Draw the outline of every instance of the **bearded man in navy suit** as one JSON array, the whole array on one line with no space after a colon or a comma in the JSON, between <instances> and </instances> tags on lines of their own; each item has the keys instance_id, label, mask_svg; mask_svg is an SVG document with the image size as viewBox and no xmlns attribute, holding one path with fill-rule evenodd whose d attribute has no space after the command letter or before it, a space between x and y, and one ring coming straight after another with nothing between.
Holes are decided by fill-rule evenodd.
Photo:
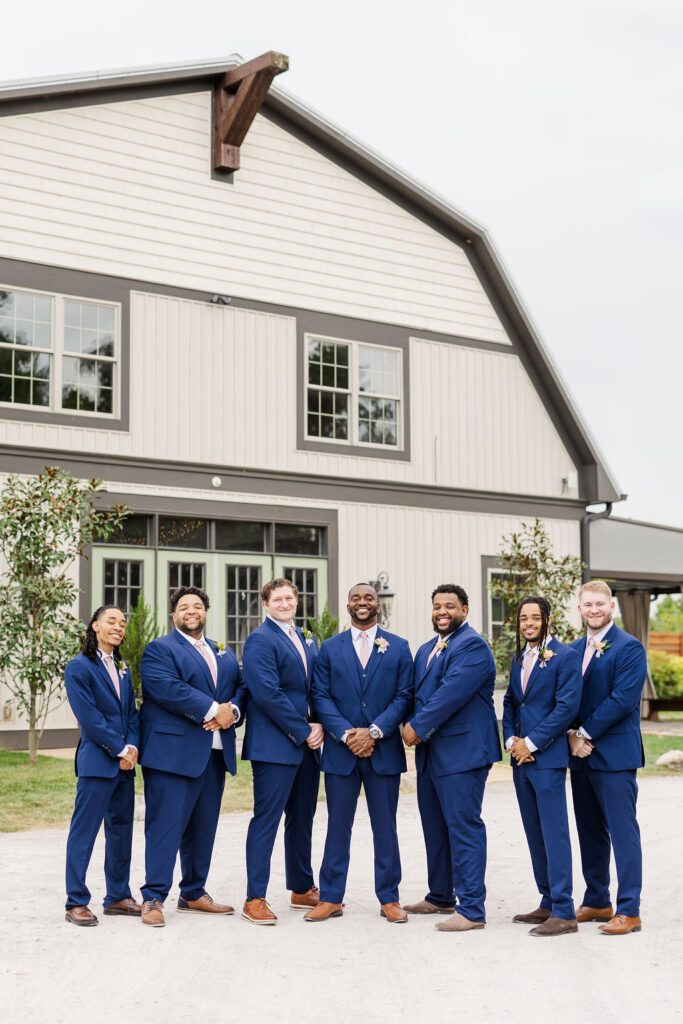
<instances>
[{"instance_id":1,"label":"bearded man in navy suit","mask_svg":"<svg viewBox=\"0 0 683 1024\"><path fill-rule=\"evenodd\" d=\"M143 702L140 711L141 733L141 762L145 786L146 879L143 888L142 923L158 928L164 926L163 904L171 888L176 857L180 851L182 875L177 910L189 913L232 914L234 908L214 902L205 889L227 771L236 775L235 728L244 706L245 692L236 655L203 636L210 599L203 590L194 586L184 586L172 593L170 604L175 629L169 635L153 640L145 649L141 662Z\"/></svg>"},{"instance_id":2,"label":"bearded man in navy suit","mask_svg":"<svg viewBox=\"0 0 683 1024\"><path fill-rule=\"evenodd\" d=\"M317 646L308 630L304 633L294 622L298 601L298 588L289 580L278 578L266 583L260 592L267 619L246 639L243 658L245 680L248 690L248 711L242 757L252 762L254 802L254 812L248 830L246 848L247 876L247 894L242 913L244 919L256 925L276 925L277 918L266 901L272 852L280 820L285 815L284 835L286 883L290 891L290 909L307 911L318 904L318 890L315 886L311 863L312 826L318 798L320 752L323 736L323 726L313 720L310 691Z\"/></svg>"},{"instance_id":3,"label":"bearded man in navy suit","mask_svg":"<svg viewBox=\"0 0 683 1024\"><path fill-rule=\"evenodd\" d=\"M401 868L396 823L400 776L407 768L400 727L411 705L413 680L412 659L407 641L378 627L379 600L374 586L359 583L349 590L347 609L351 618L351 628L325 641L315 662L312 692L314 709L326 732L321 767L325 775L328 816L327 838L320 874L320 903L306 914L305 921L320 921L341 916L349 862L352 826L362 784L364 789L372 828L375 859L375 888L381 915L391 923L405 922L408 916L398 903Z\"/></svg>"},{"instance_id":4,"label":"bearded man in navy suit","mask_svg":"<svg viewBox=\"0 0 683 1024\"><path fill-rule=\"evenodd\" d=\"M582 586L579 593L579 611L587 628L587 635L572 644L582 660L583 688L576 726L569 734L571 752L570 767L573 800L586 888L582 905L577 910L578 922L601 921L599 931L608 935L625 934L641 930L640 899L642 884L642 852L636 809L638 788L636 779L637 769L645 763L640 728L640 703L647 672L646 654L643 645L635 638L619 629L612 621L615 606L609 586L602 580L591 580ZM618 883L615 913L610 900L610 847L614 853Z\"/></svg>"},{"instance_id":5,"label":"bearded man in navy suit","mask_svg":"<svg viewBox=\"0 0 683 1024\"><path fill-rule=\"evenodd\" d=\"M568 762L567 731L578 711L582 684L579 657L575 651L550 635L552 617L549 602L541 596L529 596L522 601L517 609L516 653L512 661L508 688L504 698L503 733L506 749L512 753L513 779L532 862L534 877L541 896L540 906L529 913L518 914L512 920L518 923L533 924L530 935L547 937L578 932L572 896L573 885L571 848L566 799L566 779ZM522 649L522 636L526 642Z\"/></svg>"},{"instance_id":6,"label":"bearded man in navy suit","mask_svg":"<svg viewBox=\"0 0 683 1024\"><path fill-rule=\"evenodd\" d=\"M416 747L417 793L427 855L429 892L423 901L403 907L409 913L451 915L436 926L439 931L466 931L485 927L486 831L481 812L485 783L493 762L502 758L493 698L496 670L489 644L467 623L468 597L462 586L443 584L432 593L432 622L438 637L423 644L415 657L415 709L403 732L404 743Z\"/></svg>"}]
</instances>

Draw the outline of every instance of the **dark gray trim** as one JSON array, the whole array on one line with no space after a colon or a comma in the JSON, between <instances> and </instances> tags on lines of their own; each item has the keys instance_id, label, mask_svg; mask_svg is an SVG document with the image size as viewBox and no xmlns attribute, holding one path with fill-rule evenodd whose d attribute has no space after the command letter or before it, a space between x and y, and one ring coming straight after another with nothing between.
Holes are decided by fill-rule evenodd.
<instances>
[{"instance_id":1,"label":"dark gray trim","mask_svg":"<svg viewBox=\"0 0 683 1024\"><path fill-rule=\"evenodd\" d=\"M613 591L636 589L649 589L653 593L680 593L683 583L683 579L680 575L660 573L639 573L626 570L611 570L595 569L591 567L589 579L601 579L607 582Z\"/></svg>"},{"instance_id":2,"label":"dark gray trim","mask_svg":"<svg viewBox=\"0 0 683 1024\"><path fill-rule=\"evenodd\" d=\"M481 555L481 588L482 610L482 633L488 636L491 630L490 611L490 594L488 588L488 573L490 569L502 568L501 559L497 556Z\"/></svg>"},{"instance_id":3,"label":"dark gray trim","mask_svg":"<svg viewBox=\"0 0 683 1024\"><path fill-rule=\"evenodd\" d=\"M40 741L38 753L42 753L46 750L73 747L77 746L80 736L80 731L79 727L50 729L46 727ZM28 729L18 729L16 730L0 730L0 749L16 751L28 751ZM50 742L50 746L46 747L46 741Z\"/></svg>"},{"instance_id":4,"label":"dark gray trim","mask_svg":"<svg viewBox=\"0 0 683 1024\"><path fill-rule=\"evenodd\" d=\"M375 323L344 317L300 310L297 314L297 449L337 454L360 456L370 459L378 458L396 461L411 461L410 348L409 342L410 332L405 329L382 323ZM305 338L306 334L396 348L402 351L403 395L401 402L403 443L403 449L380 448L347 443L333 443L308 439L306 435L306 416L307 412L306 389L307 372Z\"/></svg>"},{"instance_id":5,"label":"dark gray trim","mask_svg":"<svg viewBox=\"0 0 683 1024\"><path fill-rule=\"evenodd\" d=\"M274 520L278 522L325 527L327 531L327 543L328 587L330 615L338 618L339 568L339 544L338 513L336 509L307 508L275 505L259 505L243 502L130 494L124 491L118 492L108 491L96 498L96 504L103 507L119 504L129 504L134 512L143 514L192 515L208 518L235 519L254 521ZM80 584L82 589L79 601L79 616L86 622L93 610L92 577L92 548L87 548L82 555L80 566ZM140 548L140 552L152 550L147 548Z\"/></svg>"},{"instance_id":6,"label":"dark gray trim","mask_svg":"<svg viewBox=\"0 0 683 1024\"><path fill-rule=\"evenodd\" d=\"M115 418L77 415L32 407L19 409L9 405L0 405L0 419L65 426L74 426L85 429L94 428L102 430L128 431L130 416L130 287L123 279L16 260L0 258L0 281L10 287L38 290L120 304L120 353L119 366L120 416Z\"/></svg>"},{"instance_id":7,"label":"dark gray trim","mask_svg":"<svg viewBox=\"0 0 683 1024\"><path fill-rule=\"evenodd\" d=\"M207 489L213 476L221 476L221 491L270 495L278 493L300 499L393 505L411 507L570 520L579 521L584 512L583 504L577 500L541 496L470 490L346 477L342 478L313 474L291 473L212 465L115 457L96 453L79 453L45 449L29 449L0 444L0 471L19 473L38 473L47 465L60 465L82 478L103 477L109 480L163 487ZM193 499L192 509L198 508Z\"/></svg>"}]
</instances>

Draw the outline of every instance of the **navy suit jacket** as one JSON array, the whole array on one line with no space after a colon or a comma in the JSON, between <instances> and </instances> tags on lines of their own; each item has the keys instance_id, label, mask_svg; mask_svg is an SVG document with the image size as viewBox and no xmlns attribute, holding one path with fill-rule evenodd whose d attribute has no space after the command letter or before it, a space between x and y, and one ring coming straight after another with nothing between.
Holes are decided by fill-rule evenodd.
<instances>
[{"instance_id":1,"label":"navy suit jacket","mask_svg":"<svg viewBox=\"0 0 683 1024\"><path fill-rule=\"evenodd\" d=\"M406 717L412 703L413 681L412 658L407 640L378 628L376 638L386 638L388 645L382 654L374 644L367 666L363 669L354 647L350 629L323 642L315 663L311 693L315 715L325 728L328 739L323 748L321 767L325 773L350 775L358 759L340 739L344 732L356 727L368 727L374 723L383 732L383 738L377 740L370 760L373 770L380 775L399 774L406 771L405 753L399 729Z\"/></svg>"},{"instance_id":2,"label":"navy suit jacket","mask_svg":"<svg viewBox=\"0 0 683 1024\"><path fill-rule=\"evenodd\" d=\"M297 633L306 654L308 670L307 675L299 653L291 640L275 622L268 618L246 639L243 655L243 670L248 693L248 714L242 753L242 759L297 766L303 759L306 741L310 735L309 710L311 705L310 688L317 651L315 640L307 641L297 626ZM319 751L315 751L316 758L319 762Z\"/></svg>"},{"instance_id":3,"label":"navy suit jacket","mask_svg":"<svg viewBox=\"0 0 683 1024\"><path fill-rule=\"evenodd\" d=\"M130 669L126 668L123 674L119 673L121 701L117 696L108 671L98 656L94 662L81 653L66 664L65 681L68 700L81 729L75 760L76 776L114 777L120 769L119 754L128 743L139 748L139 726Z\"/></svg>"},{"instance_id":4,"label":"navy suit jacket","mask_svg":"<svg viewBox=\"0 0 683 1024\"><path fill-rule=\"evenodd\" d=\"M534 753L535 761L525 763L524 768L566 768L568 764L568 746L565 733L577 716L582 688L581 661L576 651L552 637L548 645L554 656L542 663L537 659L528 681L526 691L522 693L522 667L515 658L512 662L508 687L504 698L503 737L506 742L511 736L528 737L539 748Z\"/></svg>"},{"instance_id":5,"label":"navy suit jacket","mask_svg":"<svg viewBox=\"0 0 683 1024\"><path fill-rule=\"evenodd\" d=\"M416 767L418 771L424 770L428 747L430 764L437 775L441 776L475 769L501 759L501 748L493 700L496 672L492 651L484 638L465 621L452 636L445 650L427 666L429 655L439 640L438 636L422 645L415 658L415 712L409 722L423 742L416 746Z\"/></svg>"},{"instance_id":6,"label":"navy suit jacket","mask_svg":"<svg viewBox=\"0 0 683 1024\"><path fill-rule=\"evenodd\" d=\"M570 768L612 771L636 769L644 764L644 755L640 730L640 701L647 674L647 661L644 647L637 639L613 625L602 640L609 646L602 653L593 655L583 678L583 687L577 722L590 736L595 748L587 758L570 758ZM575 641L572 646L583 660L586 646L586 636Z\"/></svg>"},{"instance_id":7,"label":"navy suit jacket","mask_svg":"<svg viewBox=\"0 0 683 1024\"><path fill-rule=\"evenodd\" d=\"M239 707L242 717L245 711L245 691L238 662L230 648L220 655L214 641L206 640L216 656L217 670L217 684L215 688L209 667L200 653L174 629L170 634L151 641L146 647L141 660L143 702L140 709L141 737L140 763L144 766L171 773L196 778L205 770L211 753L213 733L204 729L202 723L213 702L233 702ZM235 727L220 730L226 769L232 775L236 774Z\"/></svg>"}]
</instances>

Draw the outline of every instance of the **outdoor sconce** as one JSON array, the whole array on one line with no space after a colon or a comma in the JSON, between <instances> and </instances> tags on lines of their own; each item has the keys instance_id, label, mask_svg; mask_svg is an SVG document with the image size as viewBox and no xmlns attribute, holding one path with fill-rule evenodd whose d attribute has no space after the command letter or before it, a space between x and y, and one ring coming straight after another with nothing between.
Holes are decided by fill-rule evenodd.
<instances>
[{"instance_id":1,"label":"outdoor sconce","mask_svg":"<svg viewBox=\"0 0 683 1024\"><path fill-rule=\"evenodd\" d=\"M373 586L377 593L379 602L379 612L378 619L379 625L383 628L388 629L390 624L394 593L389 587L389 577L387 572L381 571L375 580L370 580L370 585Z\"/></svg>"}]
</instances>

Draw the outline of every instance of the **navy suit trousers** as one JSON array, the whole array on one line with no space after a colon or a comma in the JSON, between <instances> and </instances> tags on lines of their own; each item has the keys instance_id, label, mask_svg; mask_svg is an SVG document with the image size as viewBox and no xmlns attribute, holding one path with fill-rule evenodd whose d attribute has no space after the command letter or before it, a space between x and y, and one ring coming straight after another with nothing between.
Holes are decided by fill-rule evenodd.
<instances>
[{"instance_id":1,"label":"navy suit trousers","mask_svg":"<svg viewBox=\"0 0 683 1024\"><path fill-rule=\"evenodd\" d=\"M249 825L246 843L247 899L265 898L269 881L271 857L280 821L284 812L285 818L284 838L286 885L292 892L305 892L315 885L311 864L312 825L317 805L320 771L313 751L306 747L300 765L286 765L252 760L254 803L254 813Z\"/></svg>"},{"instance_id":2,"label":"navy suit trousers","mask_svg":"<svg viewBox=\"0 0 683 1024\"><path fill-rule=\"evenodd\" d=\"M328 826L323 860L320 873L320 897L322 901L340 904L343 900L349 866L351 835L361 784L364 788L373 836L375 873L375 891L380 904L398 901L401 867L396 822L400 780L400 774L378 775L373 771L370 758L358 759L352 774L347 775L325 774L325 780L328 814Z\"/></svg>"},{"instance_id":3,"label":"navy suit trousers","mask_svg":"<svg viewBox=\"0 0 683 1024\"><path fill-rule=\"evenodd\" d=\"M572 897L573 882L571 846L569 831L566 797L566 768L530 768L513 766L513 779L532 862L534 877L541 896L541 907L551 912L552 916L571 920L576 916Z\"/></svg>"},{"instance_id":4,"label":"navy suit trousers","mask_svg":"<svg viewBox=\"0 0 683 1024\"><path fill-rule=\"evenodd\" d=\"M602 771L585 768L571 771L572 793L581 854L582 870L586 886L583 905L600 909L610 906L610 844L613 849L618 880L616 913L632 917L639 915L642 880L642 856L639 827L636 814L637 792L636 770Z\"/></svg>"},{"instance_id":5,"label":"navy suit trousers","mask_svg":"<svg viewBox=\"0 0 683 1024\"><path fill-rule=\"evenodd\" d=\"M440 776L432 770L428 751L424 769L418 773L417 782L418 803L426 847L429 891L425 899L436 906L452 907L457 897L459 913L470 920L485 921L485 876L487 852L486 830L481 813L485 785L491 765L463 772Z\"/></svg>"},{"instance_id":6,"label":"navy suit trousers","mask_svg":"<svg viewBox=\"0 0 683 1024\"><path fill-rule=\"evenodd\" d=\"M209 870L225 781L225 764L222 750L212 750L206 768L196 779L142 766L145 788L145 865L146 873L145 884L141 889L143 900L157 899L163 903L171 889L176 858L179 851L181 867L180 895L187 900L198 900L204 893Z\"/></svg>"},{"instance_id":7,"label":"navy suit trousers","mask_svg":"<svg viewBox=\"0 0 683 1024\"><path fill-rule=\"evenodd\" d=\"M91 895L86 885L86 875L96 838L103 821L105 830L105 861L104 866L106 886L105 907L131 896L129 881L134 810L134 772L119 770L113 778L82 776L78 777L76 799L66 847L66 872L67 908L88 905Z\"/></svg>"}]
</instances>

